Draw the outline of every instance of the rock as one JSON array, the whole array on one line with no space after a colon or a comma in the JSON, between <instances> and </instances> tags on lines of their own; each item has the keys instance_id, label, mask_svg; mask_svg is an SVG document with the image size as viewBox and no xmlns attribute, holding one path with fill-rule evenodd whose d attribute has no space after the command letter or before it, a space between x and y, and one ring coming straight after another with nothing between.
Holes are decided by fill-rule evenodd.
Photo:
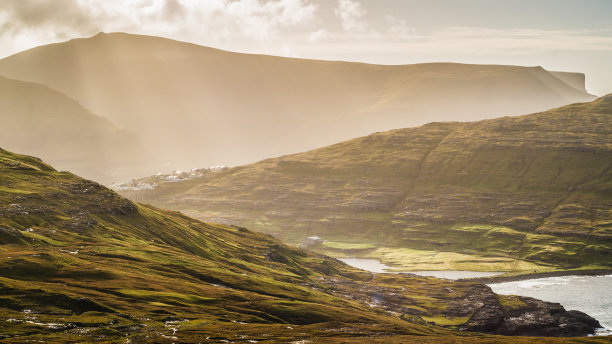
<instances>
[{"instance_id":1,"label":"rock","mask_svg":"<svg viewBox=\"0 0 612 344\"><path fill-rule=\"evenodd\" d=\"M272 249L266 253L266 259L270 261L284 264L288 264L290 263L287 257L286 257L279 252L276 249Z\"/></svg>"},{"instance_id":2,"label":"rock","mask_svg":"<svg viewBox=\"0 0 612 344\"><path fill-rule=\"evenodd\" d=\"M95 219L86 211L80 211L76 209L72 211L67 211L67 213L71 215L71 219L69 223L67 223L67 227L76 232L82 233L94 227L97 223L96 219Z\"/></svg>"},{"instance_id":3,"label":"rock","mask_svg":"<svg viewBox=\"0 0 612 344\"><path fill-rule=\"evenodd\" d=\"M10 227L2 226L0 224L0 245L11 244L19 244L27 242L28 238L23 235L20 231L14 228Z\"/></svg>"},{"instance_id":4,"label":"rock","mask_svg":"<svg viewBox=\"0 0 612 344\"><path fill-rule=\"evenodd\" d=\"M602 328L597 320L584 313L577 311L567 311L560 304L543 301L527 297L518 297L525 305L512 310L503 307L496 302L488 302L472 316L472 318L461 329L505 335L538 336L554 336L565 337L584 336L595 333L596 328Z\"/></svg>"}]
</instances>

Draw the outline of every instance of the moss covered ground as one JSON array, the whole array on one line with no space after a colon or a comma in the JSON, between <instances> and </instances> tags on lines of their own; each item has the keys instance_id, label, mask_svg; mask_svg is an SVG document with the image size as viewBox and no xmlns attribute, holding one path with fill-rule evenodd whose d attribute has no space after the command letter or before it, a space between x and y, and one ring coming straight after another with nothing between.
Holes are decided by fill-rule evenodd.
<instances>
[{"instance_id":1,"label":"moss covered ground","mask_svg":"<svg viewBox=\"0 0 612 344\"><path fill-rule=\"evenodd\" d=\"M457 283L425 277L377 276L353 269L334 259L302 251L286 246L270 236L239 227L204 223L177 212L134 203L99 185L66 172L59 172L35 158L0 150L0 340L4 343L42 342L57 343L156 343L241 342L284 343L304 340L333 343L368 342L403 343L454 342L458 343L529 342L530 338L493 336L453 330L454 326L471 321L468 315L456 316L452 309L470 313L483 306L472 298L495 297L489 289L476 283ZM504 300L492 303L493 307L513 307L515 303ZM576 342L607 342L604 338L592 339L583 338ZM560 339L542 339L542 342L561 343ZM411 312L402 311L409 304Z\"/></svg>"}]
</instances>

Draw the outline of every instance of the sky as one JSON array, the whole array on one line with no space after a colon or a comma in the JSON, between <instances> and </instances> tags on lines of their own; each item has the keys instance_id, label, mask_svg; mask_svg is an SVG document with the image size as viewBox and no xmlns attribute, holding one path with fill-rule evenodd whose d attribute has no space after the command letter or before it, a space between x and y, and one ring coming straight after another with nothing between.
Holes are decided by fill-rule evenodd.
<instances>
[{"instance_id":1,"label":"sky","mask_svg":"<svg viewBox=\"0 0 612 344\"><path fill-rule=\"evenodd\" d=\"M0 0L0 58L41 45L94 35L99 32L125 32L166 37L232 51L317 59L340 60L385 64L406 64L428 62L451 62L540 66L550 70L581 72L586 74L587 90L597 95L612 94L612 0L270 0Z\"/></svg>"}]
</instances>

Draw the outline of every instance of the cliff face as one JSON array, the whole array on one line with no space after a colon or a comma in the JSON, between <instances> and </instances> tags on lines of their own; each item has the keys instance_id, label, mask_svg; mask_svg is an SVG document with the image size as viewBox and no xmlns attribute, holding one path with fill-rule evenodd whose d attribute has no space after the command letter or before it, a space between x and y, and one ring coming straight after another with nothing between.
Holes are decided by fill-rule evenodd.
<instances>
[{"instance_id":1,"label":"cliff face","mask_svg":"<svg viewBox=\"0 0 612 344\"><path fill-rule=\"evenodd\" d=\"M576 104L526 116L512 117L469 123L433 123L421 127L378 133L308 152L272 159L207 175L191 181L178 183L160 183L157 189L145 191L122 191L129 197L185 211L195 216L230 223L239 223L273 233L286 241L298 243L305 237L316 235L331 241L379 245L378 249L361 252L398 265L407 264L409 255L402 248L422 251L423 257L443 251L457 253L438 260L420 259L408 267L416 269L468 269L537 270L553 266L567 268L594 265L610 266L608 255L612 252L611 231L612 136L608 128L612 127L612 96L605 96L593 102ZM486 256L498 257L499 266ZM448 266L444 261L456 261L457 265ZM426 266L429 260L441 267ZM506 264L504 259L515 259L513 264ZM525 261L541 265L522 265Z\"/></svg>"},{"instance_id":2,"label":"cliff face","mask_svg":"<svg viewBox=\"0 0 612 344\"><path fill-rule=\"evenodd\" d=\"M585 77L584 73L577 73L557 71L550 71L550 73L564 82L570 86L578 90L586 92Z\"/></svg>"}]
</instances>

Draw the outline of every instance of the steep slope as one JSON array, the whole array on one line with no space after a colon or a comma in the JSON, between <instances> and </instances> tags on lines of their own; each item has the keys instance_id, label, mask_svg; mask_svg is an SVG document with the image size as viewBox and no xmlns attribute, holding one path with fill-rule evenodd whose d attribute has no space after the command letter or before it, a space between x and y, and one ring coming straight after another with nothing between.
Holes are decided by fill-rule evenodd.
<instances>
[{"instance_id":1,"label":"steep slope","mask_svg":"<svg viewBox=\"0 0 612 344\"><path fill-rule=\"evenodd\" d=\"M92 113L67 96L40 84L19 81L0 77L0 145L7 148L43 157L60 168L74 171L87 177L103 182L108 182L122 177L126 178L136 172L147 170L136 168L143 163L145 152L136 135L132 132L117 128L107 120Z\"/></svg>"},{"instance_id":2,"label":"steep slope","mask_svg":"<svg viewBox=\"0 0 612 344\"><path fill-rule=\"evenodd\" d=\"M244 228L206 224L177 213L133 203L96 183L81 179L68 172L59 172L37 159L0 150L0 320L0 338L4 343L45 342L70 342L197 343L205 338L211 342L251 342L286 343L293 340L324 338L326 342L341 342L374 336L388 343L446 341L455 336L457 343L490 342L528 342L532 339L494 337L458 332L457 329L509 334L565 336L592 333L598 321L578 311L566 312L561 306L527 298L497 296L486 286L475 283L454 283L449 281L405 275L379 276L350 268L336 260L287 247L269 236L252 232ZM431 325L427 320L455 329L451 330Z\"/></svg>"},{"instance_id":3,"label":"steep slope","mask_svg":"<svg viewBox=\"0 0 612 344\"><path fill-rule=\"evenodd\" d=\"M199 218L245 225L274 234L286 241L297 244L307 236L318 235L330 241L317 249L339 256L344 254L380 257L384 262L417 270L474 269L530 271L563 268L611 266L612 231L612 94L592 102L575 104L536 114L466 123L432 123L421 127L378 133L309 152L286 156L203 176L196 179L174 183L161 181L154 177L142 180L159 186L149 191L122 191L127 197L183 211Z\"/></svg>"},{"instance_id":4,"label":"steep slope","mask_svg":"<svg viewBox=\"0 0 612 344\"><path fill-rule=\"evenodd\" d=\"M572 86L539 67L468 65L443 63L391 66L297 59L233 53L161 38L117 33L101 34L92 37L39 47L0 60L0 73L13 78L45 84L72 97L91 110L140 135L146 145L154 149L156 161L176 169L187 169L200 166L245 164L269 157L314 148L377 131L417 125L436 120L472 120L495 116L534 112L574 102L594 99L585 91Z\"/></svg>"}]
</instances>

